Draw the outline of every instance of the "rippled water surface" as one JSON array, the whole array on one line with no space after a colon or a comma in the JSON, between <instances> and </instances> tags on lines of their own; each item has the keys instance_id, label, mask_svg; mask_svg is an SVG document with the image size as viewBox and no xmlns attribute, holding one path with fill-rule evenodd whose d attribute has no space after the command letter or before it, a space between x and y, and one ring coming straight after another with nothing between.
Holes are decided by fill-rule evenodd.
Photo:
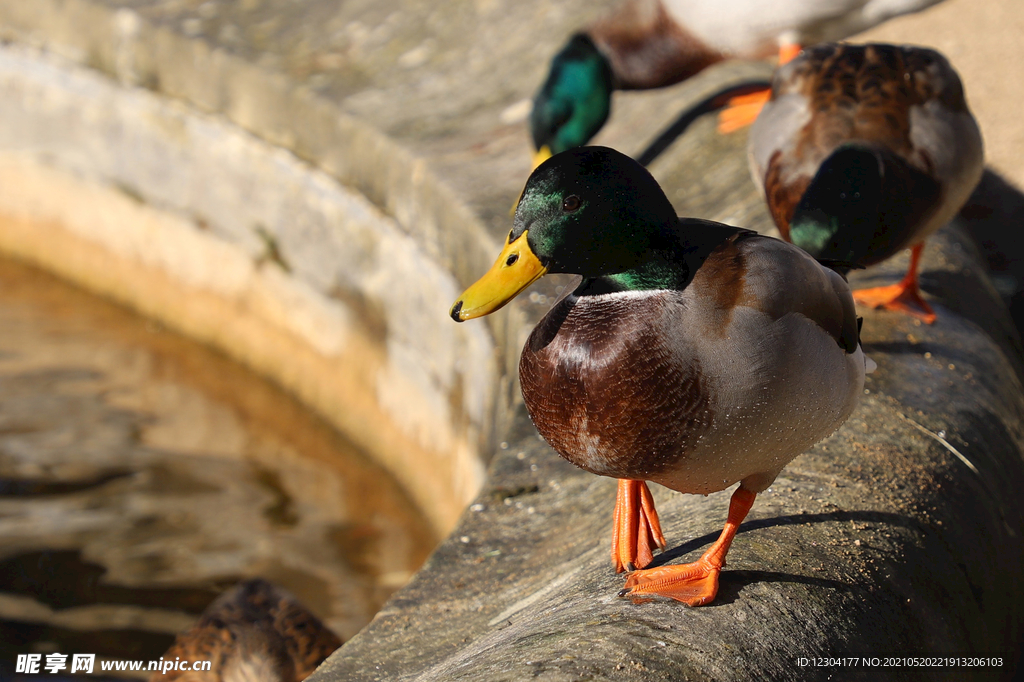
<instances>
[{"instance_id":1,"label":"rippled water surface","mask_svg":"<svg viewBox=\"0 0 1024 682\"><path fill-rule=\"evenodd\" d=\"M95 653L112 658L158 658L171 642L220 591L241 578L260 575L291 591L343 638L351 637L423 561L436 540L428 526L394 481L286 395L220 355L28 267L0 259L0 668L17 652Z\"/></svg>"}]
</instances>

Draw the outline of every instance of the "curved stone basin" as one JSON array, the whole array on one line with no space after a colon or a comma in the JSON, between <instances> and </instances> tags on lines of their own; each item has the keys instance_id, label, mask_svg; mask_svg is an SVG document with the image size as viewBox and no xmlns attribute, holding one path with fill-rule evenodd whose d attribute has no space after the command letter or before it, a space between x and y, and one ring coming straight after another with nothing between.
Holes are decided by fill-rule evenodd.
<instances>
[{"instance_id":1,"label":"curved stone basin","mask_svg":"<svg viewBox=\"0 0 1024 682\"><path fill-rule=\"evenodd\" d=\"M406 487L439 533L448 530L483 480L480 447L490 427L494 372L493 345L484 326L458 327L438 311L458 293L456 278L436 258L437 243L412 234L356 191L229 123L138 89L130 89L50 55L23 48L0 48L0 216L7 219L0 233L0 248L124 303L196 339L220 349L282 385L383 464Z\"/></svg>"},{"instance_id":2,"label":"curved stone basin","mask_svg":"<svg viewBox=\"0 0 1024 682\"><path fill-rule=\"evenodd\" d=\"M0 258L0 444L0 659L6 667L18 652L93 652L112 658L158 659L173 639L224 588L242 577L263 576L294 593L343 638L350 638L415 571L433 547L437 535L395 480L292 398L229 359L29 267Z\"/></svg>"}]
</instances>

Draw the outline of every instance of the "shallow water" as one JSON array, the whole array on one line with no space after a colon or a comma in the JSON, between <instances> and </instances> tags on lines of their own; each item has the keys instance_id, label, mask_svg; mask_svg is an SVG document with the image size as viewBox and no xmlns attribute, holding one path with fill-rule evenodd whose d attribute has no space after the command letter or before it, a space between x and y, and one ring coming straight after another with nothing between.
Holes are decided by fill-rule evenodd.
<instances>
[{"instance_id":1,"label":"shallow water","mask_svg":"<svg viewBox=\"0 0 1024 682\"><path fill-rule=\"evenodd\" d=\"M343 638L351 637L424 560L436 541L429 526L393 480L351 447L344 439L282 392L221 355L27 266L0 258L0 669L12 663L16 652L96 653L109 658L155 659L220 591L243 577L262 576L292 592Z\"/></svg>"}]
</instances>

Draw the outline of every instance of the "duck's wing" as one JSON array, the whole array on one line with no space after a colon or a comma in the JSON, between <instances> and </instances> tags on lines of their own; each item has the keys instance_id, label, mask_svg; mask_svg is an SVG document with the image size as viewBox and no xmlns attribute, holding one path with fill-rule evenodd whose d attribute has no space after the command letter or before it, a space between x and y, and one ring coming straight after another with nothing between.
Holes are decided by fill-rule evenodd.
<instances>
[{"instance_id":1,"label":"duck's wing","mask_svg":"<svg viewBox=\"0 0 1024 682\"><path fill-rule=\"evenodd\" d=\"M803 250L780 240L744 231L724 241L707 256L693 279L694 294L714 301L716 306L727 313L722 317L726 324L733 316L728 309L742 306L760 311L773 321L792 314L802 315L816 324L839 346L848 353L856 352L859 342L859 325L849 285L841 275L817 262Z\"/></svg>"}]
</instances>

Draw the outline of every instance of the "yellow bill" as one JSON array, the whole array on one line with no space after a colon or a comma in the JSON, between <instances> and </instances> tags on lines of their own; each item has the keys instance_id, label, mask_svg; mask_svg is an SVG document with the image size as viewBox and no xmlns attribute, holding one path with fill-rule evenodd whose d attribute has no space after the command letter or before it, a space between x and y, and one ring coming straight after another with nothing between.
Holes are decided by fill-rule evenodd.
<instances>
[{"instance_id":1,"label":"yellow bill","mask_svg":"<svg viewBox=\"0 0 1024 682\"><path fill-rule=\"evenodd\" d=\"M450 315L455 321L460 322L486 315L499 309L547 272L528 245L527 230L516 239L507 242L491 269L475 283L467 289L450 310Z\"/></svg>"},{"instance_id":2,"label":"yellow bill","mask_svg":"<svg viewBox=\"0 0 1024 682\"><path fill-rule=\"evenodd\" d=\"M552 156L551 149L546 145L544 145L534 153L531 171L536 169L541 164Z\"/></svg>"}]
</instances>

